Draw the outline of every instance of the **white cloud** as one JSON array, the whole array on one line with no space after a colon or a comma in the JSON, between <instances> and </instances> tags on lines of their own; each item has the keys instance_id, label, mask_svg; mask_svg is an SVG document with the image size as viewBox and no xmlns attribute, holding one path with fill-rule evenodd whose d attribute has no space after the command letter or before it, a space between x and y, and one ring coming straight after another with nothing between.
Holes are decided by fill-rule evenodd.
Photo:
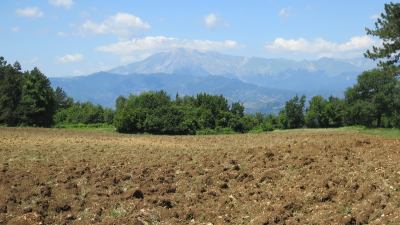
<instances>
[{"instance_id":1,"label":"white cloud","mask_svg":"<svg viewBox=\"0 0 400 225\"><path fill-rule=\"evenodd\" d=\"M16 14L19 16L24 17L35 18L39 18L43 16L43 12L37 7L27 7L25 8L19 8L16 10Z\"/></svg>"},{"instance_id":2,"label":"white cloud","mask_svg":"<svg viewBox=\"0 0 400 225\"><path fill-rule=\"evenodd\" d=\"M149 29L151 26L140 18L134 15L126 13L118 13L114 15L99 23L96 23L90 20L86 20L81 26L81 28L84 33L101 34L115 34L121 36L128 36L134 33L138 30Z\"/></svg>"},{"instance_id":3,"label":"white cloud","mask_svg":"<svg viewBox=\"0 0 400 225\"><path fill-rule=\"evenodd\" d=\"M212 13L209 14L204 17L204 25L208 28L212 28L216 26L217 26L218 20L218 18L216 14Z\"/></svg>"},{"instance_id":4,"label":"white cloud","mask_svg":"<svg viewBox=\"0 0 400 225\"><path fill-rule=\"evenodd\" d=\"M96 48L97 51L105 52L115 54L121 56L123 61L126 61L134 58L133 54L138 55L148 55L152 53L173 49L180 48L184 48L193 49L201 51L219 50L223 50L232 49L238 47L238 42L231 40L218 41L204 40L196 40L180 39L171 37L159 36L148 36L148 37L132 39L128 41L122 41L112 44Z\"/></svg>"},{"instance_id":5,"label":"white cloud","mask_svg":"<svg viewBox=\"0 0 400 225\"><path fill-rule=\"evenodd\" d=\"M279 11L278 15L283 18L286 18L290 16L291 14L291 10L288 8L283 8Z\"/></svg>"},{"instance_id":6,"label":"white cloud","mask_svg":"<svg viewBox=\"0 0 400 225\"><path fill-rule=\"evenodd\" d=\"M64 64L69 63L82 61L84 57L82 54L68 54L64 56L58 58L57 61L62 64Z\"/></svg>"},{"instance_id":7,"label":"white cloud","mask_svg":"<svg viewBox=\"0 0 400 225\"><path fill-rule=\"evenodd\" d=\"M72 0L49 0L49 2L50 4L55 6L58 7L63 7L67 9L71 8L74 3L74 1Z\"/></svg>"},{"instance_id":8,"label":"white cloud","mask_svg":"<svg viewBox=\"0 0 400 225\"><path fill-rule=\"evenodd\" d=\"M271 43L267 43L265 46L266 49L273 52L284 53L298 53L307 54L319 57L324 57L322 56L331 57L348 57L361 55L362 52L374 45L380 44L368 36L355 36L346 42L340 43L331 42L320 38L313 40L308 40L303 38L295 39L291 39L277 38Z\"/></svg>"},{"instance_id":9,"label":"white cloud","mask_svg":"<svg viewBox=\"0 0 400 225\"><path fill-rule=\"evenodd\" d=\"M214 13L211 13L203 17L203 23L206 28L212 29L218 27L228 27L230 26L229 23L222 18L218 15Z\"/></svg>"}]
</instances>

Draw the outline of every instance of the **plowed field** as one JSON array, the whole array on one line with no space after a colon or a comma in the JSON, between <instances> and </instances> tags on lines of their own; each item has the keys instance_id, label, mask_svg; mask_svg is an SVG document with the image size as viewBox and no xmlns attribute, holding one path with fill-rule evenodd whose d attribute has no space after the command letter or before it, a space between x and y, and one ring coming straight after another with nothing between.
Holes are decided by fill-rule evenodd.
<instances>
[{"instance_id":1,"label":"plowed field","mask_svg":"<svg viewBox=\"0 0 400 225\"><path fill-rule=\"evenodd\" d=\"M109 133L27 128L0 128L0 224L132 224L136 225L153 224L260 224L400 224L400 141L348 132L328 131L287 132L281 133L207 136L171 136L125 135Z\"/></svg>"}]
</instances>

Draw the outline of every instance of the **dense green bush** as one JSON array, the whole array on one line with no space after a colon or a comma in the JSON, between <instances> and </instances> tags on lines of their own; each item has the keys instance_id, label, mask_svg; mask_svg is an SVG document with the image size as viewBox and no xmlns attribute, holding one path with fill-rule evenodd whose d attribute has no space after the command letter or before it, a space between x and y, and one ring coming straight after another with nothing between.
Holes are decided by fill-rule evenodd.
<instances>
[{"instance_id":1,"label":"dense green bush","mask_svg":"<svg viewBox=\"0 0 400 225\"><path fill-rule=\"evenodd\" d=\"M238 132L246 132L252 129L256 123L252 116L244 114L244 108L242 104L238 103L234 103L230 106L226 98L220 95L211 95L203 93L193 96L187 96L181 97L177 95L176 99L172 100L163 90L156 92L145 92L139 95L132 95L127 98L119 97L116 102L116 112L114 124L119 132L130 133L178 134L194 134L199 131L206 132L210 130L218 130L221 132L233 131Z\"/></svg>"},{"instance_id":2,"label":"dense green bush","mask_svg":"<svg viewBox=\"0 0 400 225\"><path fill-rule=\"evenodd\" d=\"M74 103L69 107L61 109L55 114L54 119L55 124L102 124L100 123L112 124L114 115L114 112L110 109L105 109L99 105L95 105L89 102L82 103L76 102L78 103Z\"/></svg>"},{"instance_id":3,"label":"dense green bush","mask_svg":"<svg viewBox=\"0 0 400 225\"><path fill-rule=\"evenodd\" d=\"M145 92L137 96L133 94L126 99L121 97L119 97L116 105L117 107L114 121L117 131L125 133L140 133L169 134L194 134L198 125L191 113L186 113L185 107L176 105L164 91L157 92Z\"/></svg>"},{"instance_id":4,"label":"dense green bush","mask_svg":"<svg viewBox=\"0 0 400 225\"><path fill-rule=\"evenodd\" d=\"M309 105L306 110L305 117L305 123L307 127L312 128L320 128L339 127L344 125L345 105L344 101L338 98L330 96L327 100L320 96L315 96L309 101Z\"/></svg>"}]
</instances>

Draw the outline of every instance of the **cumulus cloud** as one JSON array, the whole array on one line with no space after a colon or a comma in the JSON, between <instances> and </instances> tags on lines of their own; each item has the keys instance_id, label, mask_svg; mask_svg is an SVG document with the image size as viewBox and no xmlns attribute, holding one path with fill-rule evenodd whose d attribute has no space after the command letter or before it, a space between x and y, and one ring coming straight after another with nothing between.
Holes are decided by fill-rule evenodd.
<instances>
[{"instance_id":1,"label":"cumulus cloud","mask_svg":"<svg viewBox=\"0 0 400 225\"><path fill-rule=\"evenodd\" d=\"M63 7L67 9L71 8L74 3L74 1L72 0L49 0L49 3L54 6L59 7Z\"/></svg>"},{"instance_id":2,"label":"cumulus cloud","mask_svg":"<svg viewBox=\"0 0 400 225\"><path fill-rule=\"evenodd\" d=\"M97 50L100 51L118 54L123 55L132 53L136 51L160 51L172 49L177 48L188 48L203 51L234 48L237 46L237 42L232 40L219 41L203 40L194 40L180 39L171 37L159 36L148 36L148 37L132 39L128 41L123 41L109 45L98 47Z\"/></svg>"},{"instance_id":3,"label":"cumulus cloud","mask_svg":"<svg viewBox=\"0 0 400 225\"><path fill-rule=\"evenodd\" d=\"M81 26L81 28L84 33L101 34L115 34L121 36L126 36L130 35L139 30L149 29L150 27L149 23L145 22L140 18L134 15L126 13L121 13L121 12L112 16L101 22L97 23L90 20L86 20Z\"/></svg>"},{"instance_id":4,"label":"cumulus cloud","mask_svg":"<svg viewBox=\"0 0 400 225\"><path fill-rule=\"evenodd\" d=\"M43 16L43 12L37 7L27 7L23 8L18 8L16 11L16 13L18 16L32 18L39 18Z\"/></svg>"},{"instance_id":5,"label":"cumulus cloud","mask_svg":"<svg viewBox=\"0 0 400 225\"><path fill-rule=\"evenodd\" d=\"M142 38L137 38L126 41L122 41L112 44L104 46L101 46L96 49L98 51L110 53L120 55L123 59L132 58L132 54L144 55L148 55L152 53L173 49L180 48L184 48L193 49L201 51L217 50L221 50L232 49L238 47L238 42L231 40L218 41L206 40L196 40L180 39L171 37L159 36L150 36Z\"/></svg>"},{"instance_id":6,"label":"cumulus cloud","mask_svg":"<svg viewBox=\"0 0 400 225\"><path fill-rule=\"evenodd\" d=\"M77 62L82 61L84 57L82 54L68 54L58 58L57 61L62 64Z\"/></svg>"},{"instance_id":7,"label":"cumulus cloud","mask_svg":"<svg viewBox=\"0 0 400 225\"><path fill-rule=\"evenodd\" d=\"M209 14L204 17L204 25L208 28L212 28L216 26L217 26L218 20L218 18L216 14L212 13Z\"/></svg>"},{"instance_id":8,"label":"cumulus cloud","mask_svg":"<svg viewBox=\"0 0 400 225\"><path fill-rule=\"evenodd\" d=\"M308 54L313 55L319 57L348 57L357 56L367 49L374 45L379 43L368 36L356 36L351 38L346 42L341 43L337 43L325 40L321 38L316 39L312 40L308 40L303 38L295 39L291 39L277 38L271 43L267 43L265 46L266 49L275 52L285 53L289 52L296 53Z\"/></svg>"}]
</instances>

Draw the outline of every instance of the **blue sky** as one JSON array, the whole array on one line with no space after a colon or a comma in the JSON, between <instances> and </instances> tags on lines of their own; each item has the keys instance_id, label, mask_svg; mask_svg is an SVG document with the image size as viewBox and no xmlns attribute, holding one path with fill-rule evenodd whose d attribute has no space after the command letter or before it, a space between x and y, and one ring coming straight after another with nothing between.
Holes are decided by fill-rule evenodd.
<instances>
[{"instance_id":1,"label":"blue sky","mask_svg":"<svg viewBox=\"0 0 400 225\"><path fill-rule=\"evenodd\" d=\"M254 0L250 1L214 0L191 1L177 0L112 0L2 0L0 4L0 54L10 61L19 60L26 70L36 65L48 76L70 76L87 74L102 70L107 70L113 67L142 59L154 53L175 48L193 48L202 51L217 51L228 54L248 56L270 57L280 57L296 59L313 59L321 57L348 58L361 57L363 51L379 41L365 35L365 27L372 27L377 15L382 12L385 1L377 0L338 0L334 1L320 0Z\"/></svg>"}]
</instances>

